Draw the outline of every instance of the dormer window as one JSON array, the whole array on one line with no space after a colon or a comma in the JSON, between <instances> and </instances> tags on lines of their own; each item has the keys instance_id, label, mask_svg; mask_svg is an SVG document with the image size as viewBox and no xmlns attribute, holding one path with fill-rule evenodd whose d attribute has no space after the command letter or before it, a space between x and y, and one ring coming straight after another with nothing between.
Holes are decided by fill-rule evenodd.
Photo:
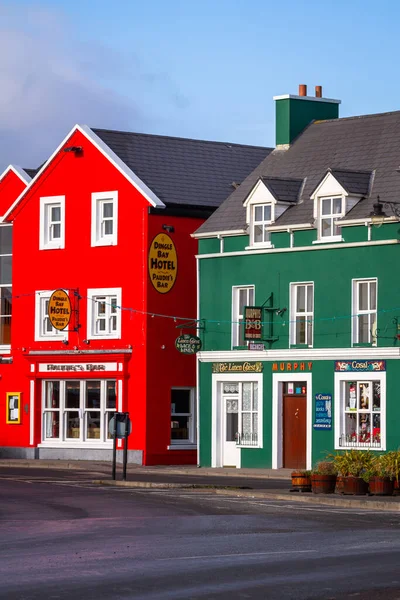
<instances>
[{"instance_id":1,"label":"dormer window","mask_svg":"<svg viewBox=\"0 0 400 600\"><path fill-rule=\"evenodd\" d=\"M340 233L341 227L334 222L344 215L344 197L332 197L328 198L320 198L320 210L319 239L340 237Z\"/></svg>"},{"instance_id":2,"label":"dormer window","mask_svg":"<svg viewBox=\"0 0 400 600\"><path fill-rule=\"evenodd\" d=\"M271 204L263 204L259 205L254 205L252 213L252 244L264 244L269 242L269 233L267 229L268 225L272 224L272 208Z\"/></svg>"}]
</instances>

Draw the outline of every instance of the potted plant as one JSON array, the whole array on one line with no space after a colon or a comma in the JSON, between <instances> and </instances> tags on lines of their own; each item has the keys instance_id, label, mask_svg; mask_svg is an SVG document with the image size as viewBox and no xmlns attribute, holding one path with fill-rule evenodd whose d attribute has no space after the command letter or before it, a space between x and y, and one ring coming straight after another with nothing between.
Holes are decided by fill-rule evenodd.
<instances>
[{"instance_id":1,"label":"potted plant","mask_svg":"<svg viewBox=\"0 0 400 600\"><path fill-rule=\"evenodd\" d=\"M340 487L337 492L348 495L364 495L368 493L368 483L371 473L373 455L370 450L363 451L352 449L342 453L333 455L333 461L337 469Z\"/></svg>"},{"instance_id":2,"label":"potted plant","mask_svg":"<svg viewBox=\"0 0 400 600\"><path fill-rule=\"evenodd\" d=\"M391 496L393 493L393 489L395 480L398 481L399 471L399 453L393 451L375 457L372 462L372 471L369 480L369 493L375 496Z\"/></svg>"},{"instance_id":3,"label":"potted plant","mask_svg":"<svg viewBox=\"0 0 400 600\"><path fill-rule=\"evenodd\" d=\"M335 489L336 482L337 470L335 465L333 461L320 461L313 470L311 477L312 493L334 493Z\"/></svg>"},{"instance_id":4,"label":"potted plant","mask_svg":"<svg viewBox=\"0 0 400 600\"><path fill-rule=\"evenodd\" d=\"M295 492L293 491L304 492L311 492L311 471L305 470L299 470L291 472L292 483L292 487L290 491Z\"/></svg>"}]
</instances>

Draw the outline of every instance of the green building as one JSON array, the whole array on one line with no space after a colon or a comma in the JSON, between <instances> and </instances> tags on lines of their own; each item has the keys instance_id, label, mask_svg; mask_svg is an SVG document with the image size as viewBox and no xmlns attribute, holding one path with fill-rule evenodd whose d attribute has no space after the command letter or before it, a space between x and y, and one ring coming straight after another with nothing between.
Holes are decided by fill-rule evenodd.
<instances>
[{"instance_id":1,"label":"green building","mask_svg":"<svg viewBox=\"0 0 400 600\"><path fill-rule=\"evenodd\" d=\"M398 277L400 229L397 204L400 200L400 112L338 119L338 101L304 96L277 96L277 147L231 194L194 235L199 241L198 269L200 333L203 345L198 357L198 399L199 459L202 466L270 467L309 468L331 451L350 448L384 451L400 447L400 281Z\"/></svg>"}]
</instances>

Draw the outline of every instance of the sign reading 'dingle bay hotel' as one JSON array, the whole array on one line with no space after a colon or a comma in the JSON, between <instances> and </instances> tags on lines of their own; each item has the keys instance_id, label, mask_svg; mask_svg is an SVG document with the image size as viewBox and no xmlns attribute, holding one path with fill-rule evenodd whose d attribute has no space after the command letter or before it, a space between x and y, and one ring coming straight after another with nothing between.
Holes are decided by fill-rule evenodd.
<instances>
[{"instance_id":1,"label":"sign reading 'dingle bay hotel'","mask_svg":"<svg viewBox=\"0 0 400 600\"><path fill-rule=\"evenodd\" d=\"M162 233L157 235L152 241L149 249L148 262L149 274L151 282L155 289L160 293L168 293L172 288L175 282L177 274L177 254L173 240L167 235Z\"/></svg>"},{"instance_id":2,"label":"sign reading 'dingle bay hotel'","mask_svg":"<svg viewBox=\"0 0 400 600\"><path fill-rule=\"evenodd\" d=\"M51 325L58 330L64 330L69 324L72 312L70 299L67 293L61 289L57 289L51 294L48 305L48 315Z\"/></svg>"}]
</instances>

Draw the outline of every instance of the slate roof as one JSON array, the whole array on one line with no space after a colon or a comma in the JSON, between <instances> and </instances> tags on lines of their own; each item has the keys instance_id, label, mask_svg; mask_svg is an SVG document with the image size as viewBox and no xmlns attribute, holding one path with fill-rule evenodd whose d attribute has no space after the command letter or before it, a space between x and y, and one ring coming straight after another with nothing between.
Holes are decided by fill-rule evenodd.
<instances>
[{"instance_id":1,"label":"slate roof","mask_svg":"<svg viewBox=\"0 0 400 600\"><path fill-rule=\"evenodd\" d=\"M248 175L272 150L271 148L164 136L97 129L92 129L143 182L167 205L174 205L211 208L216 208L224 201L233 189L233 183L240 184Z\"/></svg>"},{"instance_id":2,"label":"slate roof","mask_svg":"<svg viewBox=\"0 0 400 600\"><path fill-rule=\"evenodd\" d=\"M36 175L40 168L40 167L36 169L25 168L23 169L28 175L32 179L33 179L35 175Z\"/></svg>"},{"instance_id":3,"label":"slate roof","mask_svg":"<svg viewBox=\"0 0 400 600\"><path fill-rule=\"evenodd\" d=\"M345 170L331 169L332 174L336 179L349 194L367 196L369 192L369 189L372 173L371 171L355 171Z\"/></svg>"},{"instance_id":4,"label":"slate roof","mask_svg":"<svg viewBox=\"0 0 400 600\"><path fill-rule=\"evenodd\" d=\"M296 179L262 176L261 179L266 186L277 201L288 202L297 202L299 198L299 194L303 183L303 179Z\"/></svg>"},{"instance_id":5,"label":"slate roof","mask_svg":"<svg viewBox=\"0 0 400 600\"><path fill-rule=\"evenodd\" d=\"M293 225L313 222L313 203L310 196L329 168L346 184L353 190L369 193L367 197L359 201L353 209L347 214L346 219L369 217L378 194L382 202L400 201L400 173L396 171L400 164L400 111L395 112L312 122L288 149L277 148L263 161L196 232L201 233L246 229L245 212L243 202L256 182L261 177L301 178L305 180L299 202L285 211L276 221L276 225ZM373 173L368 182L369 190L367 186L368 173ZM391 215L391 211L385 207L386 214Z\"/></svg>"}]
</instances>

